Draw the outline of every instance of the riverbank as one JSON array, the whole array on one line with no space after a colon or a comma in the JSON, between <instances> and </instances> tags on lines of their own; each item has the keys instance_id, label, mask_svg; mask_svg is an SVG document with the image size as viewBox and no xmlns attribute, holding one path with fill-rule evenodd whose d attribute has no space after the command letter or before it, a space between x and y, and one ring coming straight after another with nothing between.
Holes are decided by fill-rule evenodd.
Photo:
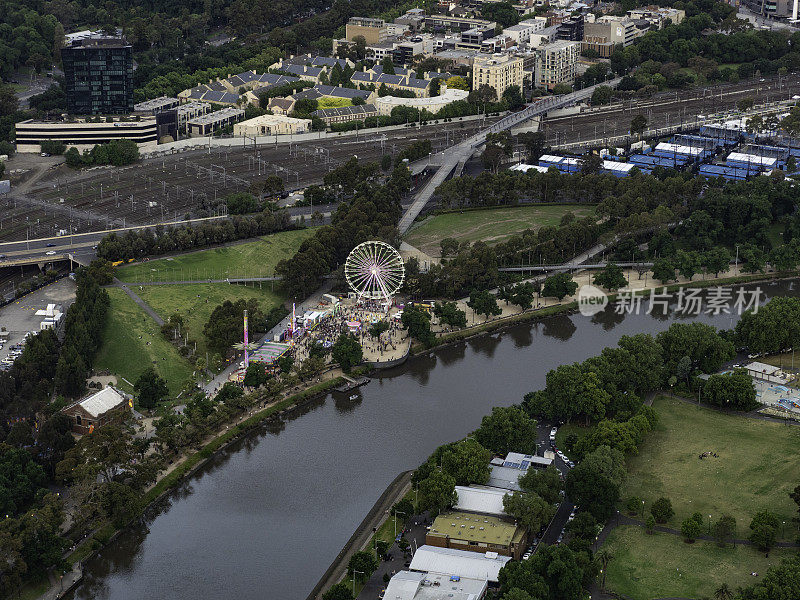
<instances>
[{"instance_id":1,"label":"riverbank","mask_svg":"<svg viewBox=\"0 0 800 600\"><path fill-rule=\"evenodd\" d=\"M194 474L218 453L223 451L259 426L269 421L287 416L292 412L314 402L345 380L338 375L328 380L309 387L265 406L260 410L242 415L236 422L230 423L222 430L213 435L196 451L185 454L175 461L145 493L141 509L135 517L124 526L118 529L107 523L99 527L79 542L66 559L71 568L66 575L42 592L41 582L29 583L22 592L22 597L48 600L60 598L81 583L82 575L82 564L115 540L124 530L141 520L149 510L165 499L184 479Z\"/></svg>"},{"instance_id":2,"label":"riverbank","mask_svg":"<svg viewBox=\"0 0 800 600\"><path fill-rule=\"evenodd\" d=\"M514 325L542 320L548 317L564 314L573 314L578 311L578 300L566 299L544 307L527 309L511 314L503 314L497 317L485 319L481 322L455 331L438 333L436 344L427 347L417 341L413 341L410 351L411 356L430 353L435 350L482 334L500 331ZM737 274L695 281L684 281L667 285L642 286L635 289L637 298L647 299L655 291L674 292L682 288L693 288L726 287L739 284L750 284L796 278L800 275L800 271L791 271L768 274L763 273L753 274ZM609 304L613 303L622 295L618 293L608 295ZM628 289L622 293L631 293Z\"/></svg>"},{"instance_id":3,"label":"riverbank","mask_svg":"<svg viewBox=\"0 0 800 600\"><path fill-rule=\"evenodd\" d=\"M414 470L409 470L401 473L392 481L370 510L326 571L309 594L306 600L318 600L324 592L344 578L350 559L356 552L366 549L372 539L374 534L384 523L389 517L389 509L411 489L411 477Z\"/></svg>"}]
</instances>

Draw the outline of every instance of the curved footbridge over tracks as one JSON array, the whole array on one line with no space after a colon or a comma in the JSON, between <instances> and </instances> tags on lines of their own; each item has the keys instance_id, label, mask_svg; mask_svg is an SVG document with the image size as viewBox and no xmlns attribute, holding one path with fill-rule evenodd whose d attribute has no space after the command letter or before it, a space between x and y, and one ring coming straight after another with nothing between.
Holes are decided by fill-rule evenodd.
<instances>
[{"instance_id":1,"label":"curved footbridge over tracks","mask_svg":"<svg viewBox=\"0 0 800 600\"><path fill-rule=\"evenodd\" d=\"M444 150L431 157L429 167L437 169L431 178L418 192L413 202L402 216L398 226L401 234L405 233L433 195L436 188L452 173L459 175L465 164L477 149L485 143L487 135L507 130L531 118L543 115L552 110L568 106L591 97L595 89L601 85L615 87L622 79L617 78L568 94L547 98L537 102L518 112L510 114L463 141Z\"/></svg>"}]
</instances>

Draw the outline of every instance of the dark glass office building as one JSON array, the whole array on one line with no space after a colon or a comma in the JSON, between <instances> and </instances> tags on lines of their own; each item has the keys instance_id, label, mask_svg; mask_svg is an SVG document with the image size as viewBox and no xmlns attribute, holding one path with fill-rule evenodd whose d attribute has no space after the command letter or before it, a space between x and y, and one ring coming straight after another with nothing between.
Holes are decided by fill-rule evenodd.
<instances>
[{"instance_id":1,"label":"dark glass office building","mask_svg":"<svg viewBox=\"0 0 800 600\"><path fill-rule=\"evenodd\" d=\"M77 40L61 50L61 54L65 78L65 89L69 112L75 114L124 114L133 111L133 73L132 48L124 39L99 37Z\"/></svg>"}]
</instances>

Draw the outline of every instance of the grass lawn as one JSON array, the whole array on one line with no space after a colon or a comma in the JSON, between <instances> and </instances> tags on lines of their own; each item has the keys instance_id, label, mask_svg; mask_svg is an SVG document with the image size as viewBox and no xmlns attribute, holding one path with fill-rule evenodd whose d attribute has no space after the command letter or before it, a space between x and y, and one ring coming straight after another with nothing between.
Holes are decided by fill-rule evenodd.
<instances>
[{"instance_id":1,"label":"grass lawn","mask_svg":"<svg viewBox=\"0 0 800 600\"><path fill-rule=\"evenodd\" d=\"M772 224L767 229L767 236L770 242L774 248L781 245L783 242L783 238L784 224Z\"/></svg>"},{"instance_id":2,"label":"grass lawn","mask_svg":"<svg viewBox=\"0 0 800 600\"><path fill-rule=\"evenodd\" d=\"M795 551L790 549L773 549L765 559L765 554L747 546L719 548L715 543L698 541L693 544L685 544L680 536L663 533L647 534L642 527L624 526L613 530L602 547L614 556L608 563L606 585L608 589L636 600L670 597L693 598L714 597L714 593L721 584L726 583L731 590L753 584L761 578L769 566L779 564L783 558L791 556ZM759 576L752 576L751 572L756 572Z\"/></svg>"},{"instance_id":3,"label":"grass lawn","mask_svg":"<svg viewBox=\"0 0 800 600\"><path fill-rule=\"evenodd\" d=\"M566 438L571 434L575 434L579 440L591 432L591 428L582 426L582 425L569 423L571 424L565 424L559 427L556 436L556 447L564 451Z\"/></svg>"},{"instance_id":4,"label":"grass lawn","mask_svg":"<svg viewBox=\"0 0 800 600\"><path fill-rule=\"evenodd\" d=\"M120 289L112 288L108 290L111 301L108 321L104 332L103 343L95 363L96 370L107 370L133 384L142 372L150 365L154 366L159 375L167 381L172 396L177 395L183 385L192 378L193 369L186 360L179 355L176 348L162 337L158 325ZM120 379L118 384L127 391L132 391L132 387Z\"/></svg>"},{"instance_id":5,"label":"grass lawn","mask_svg":"<svg viewBox=\"0 0 800 600\"><path fill-rule=\"evenodd\" d=\"M747 538L752 515L762 510L770 510L786 521L785 531L778 531L778 538L794 539L797 531L791 520L797 513L797 507L787 494L798 484L797 476L800 471L800 428L722 413L665 397L657 397L654 403L659 419L657 426L642 444L639 455L628 459L628 477L622 491L623 501L633 495L645 500L648 508L660 495L669 498L676 513L669 525L677 530L685 518L695 512L717 519L725 513L736 517L738 538ZM698 455L706 451L716 452L720 457L699 459Z\"/></svg>"},{"instance_id":6,"label":"grass lawn","mask_svg":"<svg viewBox=\"0 0 800 600\"><path fill-rule=\"evenodd\" d=\"M188 253L172 258L158 259L117 268L117 277L121 280L127 282L158 280L204 279L224 279L230 276L249 276L260 277L273 275L276 264L282 259L291 257L303 241L314 233L314 228L280 232L264 237L256 241Z\"/></svg>"},{"instance_id":7,"label":"grass lawn","mask_svg":"<svg viewBox=\"0 0 800 600\"><path fill-rule=\"evenodd\" d=\"M254 298L259 301L259 306L265 313L283 300L277 293L272 292L270 283L266 281L261 289L257 285L255 288L223 283L151 286L144 286L134 291L165 320L176 311L183 316L190 340L196 340L199 356L206 352L205 338L202 333L203 328L215 307L227 300L249 299Z\"/></svg>"},{"instance_id":8,"label":"grass lawn","mask_svg":"<svg viewBox=\"0 0 800 600\"><path fill-rule=\"evenodd\" d=\"M490 244L498 243L527 229L537 230L544 226L558 225L563 215L571 211L578 217L586 217L594 212L594 206L564 205L537 205L529 206L508 207L448 213L434 216L415 228L405 236L405 241L432 256L440 256L440 240L450 237L461 242L465 241L472 242L480 240Z\"/></svg>"},{"instance_id":9,"label":"grass lawn","mask_svg":"<svg viewBox=\"0 0 800 600\"><path fill-rule=\"evenodd\" d=\"M318 109L344 107L353 105L352 104L351 100L347 98L318 98Z\"/></svg>"}]
</instances>

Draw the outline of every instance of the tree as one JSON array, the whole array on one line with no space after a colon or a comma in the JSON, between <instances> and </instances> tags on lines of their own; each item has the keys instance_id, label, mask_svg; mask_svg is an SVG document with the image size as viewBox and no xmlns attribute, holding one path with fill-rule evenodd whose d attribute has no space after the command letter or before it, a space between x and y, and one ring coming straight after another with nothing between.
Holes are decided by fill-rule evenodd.
<instances>
[{"instance_id":1,"label":"tree","mask_svg":"<svg viewBox=\"0 0 800 600\"><path fill-rule=\"evenodd\" d=\"M368 330L369 335L375 338L380 338L381 334L389 330L389 324L385 321L381 320L371 324Z\"/></svg>"},{"instance_id":2,"label":"tree","mask_svg":"<svg viewBox=\"0 0 800 600\"><path fill-rule=\"evenodd\" d=\"M258 361L251 361L248 366L241 384L247 387L257 388L266 383L268 379L264 364Z\"/></svg>"},{"instance_id":3,"label":"tree","mask_svg":"<svg viewBox=\"0 0 800 600\"><path fill-rule=\"evenodd\" d=\"M591 513L585 512L579 512L572 521L567 523L566 529L570 536L569 547L575 550L584 550L588 552L591 548L597 537L598 530L602 528L597 523L597 519L594 518Z\"/></svg>"},{"instance_id":4,"label":"tree","mask_svg":"<svg viewBox=\"0 0 800 600\"><path fill-rule=\"evenodd\" d=\"M717 543L720 547L724 547L729 539L735 538L736 526L736 521L734 517L730 515L723 515L713 524L713 534L717 541Z\"/></svg>"},{"instance_id":5,"label":"tree","mask_svg":"<svg viewBox=\"0 0 800 600\"><path fill-rule=\"evenodd\" d=\"M522 93L518 85L512 85L505 89L502 94L502 99L506 101L510 110L515 110L525 105L525 102Z\"/></svg>"},{"instance_id":6,"label":"tree","mask_svg":"<svg viewBox=\"0 0 800 600\"><path fill-rule=\"evenodd\" d=\"M522 409L516 406L508 407L493 407L491 414L483 417L480 426L475 432L475 438L482 446L497 454L505 456L508 452L519 452L527 454L536 454L536 422Z\"/></svg>"},{"instance_id":7,"label":"tree","mask_svg":"<svg viewBox=\"0 0 800 600\"><path fill-rule=\"evenodd\" d=\"M524 145L527 153L528 160L538 160L539 156L544 152L545 143L544 134L540 131L535 132L528 132L522 133L517 136L517 142Z\"/></svg>"},{"instance_id":8,"label":"tree","mask_svg":"<svg viewBox=\"0 0 800 600\"><path fill-rule=\"evenodd\" d=\"M727 271L730 266L730 254L727 249L718 246L705 252L700 259L702 266L706 268L708 272L713 272L716 278L723 271Z\"/></svg>"},{"instance_id":9,"label":"tree","mask_svg":"<svg viewBox=\"0 0 800 600\"><path fill-rule=\"evenodd\" d=\"M391 56L387 56L381 61L382 73L389 75L394 75L395 73L394 63L393 62Z\"/></svg>"},{"instance_id":10,"label":"tree","mask_svg":"<svg viewBox=\"0 0 800 600\"><path fill-rule=\"evenodd\" d=\"M346 582L340 582L335 584L322 595L322 600L354 600L351 590L351 588Z\"/></svg>"},{"instance_id":11,"label":"tree","mask_svg":"<svg viewBox=\"0 0 800 600\"><path fill-rule=\"evenodd\" d=\"M627 281L622 268L614 263L609 263L602 271L594 276L593 283L609 290L614 291L627 285Z\"/></svg>"},{"instance_id":12,"label":"tree","mask_svg":"<svg viewBox=\"0 0 800 600\"><path fill-rule=\"evenodd\" d=\"M607 104L611 101L613 92L612 88L608 86L603 85L597 87L594 91L591 98L591 104L595 106L603 105Z\"/></svg>"},{"instance_id":13,"label":"tree","mask_svg":"<svg viewBox=\"0 0 800 600\"><path fill-rule=\"evenodd\" d=\"M142 408L148 409L152 409L168 395L169 391L164 379L159 376L151 366L141 374L134 385L134 389L137 394L138 405Z\"/></svg>"},{"instance_id":14,"label":"tree","mask_svg":"<svg viewBox=\"0 0 800 600\"><path fill-rule=\"evenodd\" d=\"M324 359L318 356L308 356L303 362L297 372L297 374L301 381L306 381L313 378L322 371L325 365Z\"/></svg>"},{"instance_id":15,"label":"tree","mask_svg":"<svg viewBox=\"0 0 800 600\"><path fill-rule=\"evenodd\" d=\"M519 588L511 588L508 592L504 594L503 599L506 600L535 600L530 594L523 590Z\"/></svg>"},{"instance_id":16,"label":"tree","mask_svg":"<svg viewBox=\"0 0 800 600\"><path fill-rule=\"evenodd\" d=\"M447 88L458 89L466 91L470 91L468 85L466 81L463 77L457 76L452 76L446 80Z\"/></svg>"},{"instance_id":17,"label":"tree","mask_svg":"<svg viewBox=\"0 0 800 600\"><path fill-rule=\"evenodd\" d=\"M506 494L503 498L503 505L505 512L511 515L524 527L530 531L539 531L543 525L547 523L552 517L555 511L553 505L547 502L536 494L523 492L515 492L512 494Z\"/></svg>"},{"instance_id":18,"label":"tree","mask_svg":"<svg viewBox=\"0 0 800 600\"><path fill-rule=\"evenodd\" d=\"M684 520L681 526L681 532L684 537L686 542L692 543L702 534L703 520L703 515L697 512L691 516Z\"/></svg>"},{"instance_id":19,"label":"tree","mask_svg":"<svg viewBox=\"0 0 800 600\"><path fill-rule=\"evenodd\" d=\"M646 519L645 524L646 531L649 535L653 533L656 525L656 521L653 515L649 514Z\"/></svg>"},{"instance_id":20,"label":"tree","mask_svg":"<svg viewBox=\"0 0 800 600\"><path fill-rule=\"evenodd\" d=\"M403 326L407 329L410 336L418 340L427 346L431 346L435 341L435 336L431 330L430 325L430 316L422 309L412 306L405 306L401 319Z\"/></svg>"},{"instance_id":21,"label":"tree","mask_svg":"<svg viewBox=\"0 0 800 600\"><path fill-rule=\"evenodd\" d=\"M630 126L630 130L632 134L636 134L640 137L644 132L647 128L648 122L647 118L643 115L639 114L634 117L631 122Z\"/></svg>"},{"instance_id":22,"label":"tree","mask_svg":"<svg viewBox=\"0 0 800 600\"><path fill-rule=\"evenodd\" d=\"M331 349L331 354L334 362L338 363L345 373L349 373L352 367L360 363L363 358L363 351L357 339L351 334L345 333L341 334Z\"/></svg>"},{"instance_id":23,"label":"tree","mask_svg":"<svg viewBox=\"0 0 800 600\"><path fill-rule=\"evenodd\" d=\"M553 94L557 95L561 95L568 94L573 92L572 86L566 83L557 83L552 90Z\"/></svg>"},{"instance_id":24,"label":"tree","mask_svg":"<svg viewBox=\"0 0 800 600\"><path fill-rule=\"evenodd\" d=\"M661 257L655 260L653 264L653 278L665 284L675 279L675 267L673 263L670 259Z\"/></svg>"},{"instance_id":25,"label":"tree","mask_svg":"<svg viewBox=\"0 0 800 600\"><path fill-rule=\"evenodd\" d=\"M656 522L662 524L667 523L674 515L674 511L672 507L671 502L668 498L660 497L652 504L650 511Z\"/></svg>"},{"instance_id":26,"label":"tree","mask_svg":"<svg viewBox=\"0 0 800 600\"><path fill-rule=\"evenodd\" d=\"M551 504L558 502L560 498L560 492L563 488L560 473L552 464L545 469L541 469L529 468L518 480L519 485L524 491L536 494Z\"/></svg>"},{"instance_id":27,"label":"tree","mask_svg":"<svg viewBox=\"0 0 800 600\"><path fill-rule=\"evenodd\" d=\"M625 474L623 456L621 452L606 446L601 446L586 456L575 468L570 470L565 480L565 491L570 498L580 509L589 511L600 522L604 522L611 514L620 494L620 487Z\"/></svg>"},{"instance_id":28,"label":"tree","mask_svg":"<svg viewBox=\"0 0 800 600\"><path fill-rule=\"evenodd\" d=\"M434 307L434 313L439 319L441 323L456 328L461 328L466 327L467 323L465 311L459 309L455 302L437 302Z\"/></svg>"},{"instance_id":29,"label":"tree","mask_svg":"<svg viewBox=\"0 0 800 600\"><path fill-rule=\"evenodd\" d=\"M481 156L481 158L484 168L493 172L496 173L501 164L503 159L505 156L505 151L499 146L495 144L487 144Z\"/></svg>"},{"instance_id":30,"label":"tree","mask_svg":"<svg viewBox=\"0 0 800 600\"><path fill-rule=\"evenodd\" d=\"M378 563L377 559L373 553L368 551L357 551L350 559L348 563L348 576L353 577L354 574L358 580L363 580L368 579L371 575L378 567Z\"/></svg>"},{"instance_id":31,"label":"tree","mask_svg":"<svg viewBox=\"0 0 800 600\"><path fill-rule=\"evenodd\" d=\"M736 410L749 411L759 406L752 380L745 369L734 369L731 373L713 374L703 385L703 397L705 401L713 405Z\"/></svg>"},{"instance_id":32,"label":"tree","mask_svg":"<svg viewBox=\"0 0 800 600\"><path fill-rule=\"evenodd\" d=\"M429 476L420 483L418 487L419 495L419 504L420 510L432 510L438 512L454 505L457 501L457 495L455 491L456 480L444 471L434 470Z\"/></svg>"},{"instance_id":33,"label":"tree","mask_svg":"<svg viewBox=\"0 0 800 600\"><path fill-rule=\"evenodd\" d=\"M599 174L603 166L603 158L598 154L591 153L586 155L585 155L582 161L580 171L582 175Z\"/></svg>"},{"instance_id":34,"label":"tree","mask_svg":"<svg viewBox=\"0 0 800 600\"><path fill-rule=\"evenodd\" d=\"M800 485L799 485L795 487L793 491L789 493L790 498L798 505L798 511L800 514Z\"/></svg>"},{"instance_id":35,"label":"tree","mask_svg":"<svg viewBox=\"0 0 800 600\"><path fill-rule=\"evenodd\" d=\"M554 297L561 301L564 297L574 295L577 290L578 286L572 279L571 273L561 273L545 279L541 294L546 297Z\"/></svg>"},{"instance_id":36,"label":"tree","mask_svg":"<svg viewBox=\"0 0 800 600\"><path fill-rule=\"evenodd\" d=\"M449 447L441 456L441 465L443 470L454 478L457 485L468 485L475 484L484 485L488 482L490 474L489 463L493 454L473 439L468 438Z\"/></svg>"},{"instance_id":37,"label":"tree","mask_svg":"<svg viewBox=\"0 0 800 600\"><path fill-rule=\"evenodd\" d=\"M676 374L678 363L687 355L691 361L691 365L706 373L714 373L727 361L732 359L735 355L735 349L733 343L720 336L714 327L698 322L691 323L675 323L667 330L658 334L655 339L663 347L665 365L668 374Z\"/></svg>"},{"instance_id":38,"label":"tree","mask_svg":"<svg viewBox=\"0 0 800 600\"><path fill-rule=\"evenodd\" d=\"M761 551L768 551L774 546L777 536L777 530L780 524L780 520L778 516L770 511L765 510L758 513L754 516L750 524L751 533L749 538Z\"/></svg>"},{"instance_id":39,"label":"tree","mask_svg":"<svg viewBox=\"0 0 800 600\"><path fill-rule=\"evenodd\" d=\"M510 590L516 588L525 592L537 600L555 599L562 600L580 600L585 597L583 587L590 566L587 561L582 560L583 553L578 553L566 546L552 546L541 544L537 552L526 561L509 561L500 571L498 579L501 587L501 597L506 598Z\"/></svg>"},{"instance_id":40,"label":"tree","mask_svg":"<svg viewBox=\"0 0 800 600\"><path fill-rule=\"evenodd\" d=\"M498 306L496 296L485 290L473 290L470 294L470 298L467 304L475 313L484 315L487 319L491 316L495 316L502 313L502 309Z\"/></svg>"}]
</instances>

